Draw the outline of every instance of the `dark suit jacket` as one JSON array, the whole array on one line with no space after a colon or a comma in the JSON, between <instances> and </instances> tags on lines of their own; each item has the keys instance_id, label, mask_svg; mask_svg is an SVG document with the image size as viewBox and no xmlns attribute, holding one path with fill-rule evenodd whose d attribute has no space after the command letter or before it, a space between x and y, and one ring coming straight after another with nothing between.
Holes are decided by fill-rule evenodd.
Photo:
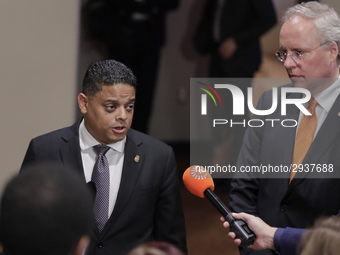
<instances>
[{"instance_id":1,"label":"dark suit jacket","mask_svg":"<svg viewBox=\"0 0 340 255\"><path fill-rule=\"evenodd\" d=\"M223 60L223 65L225 70L229 70L234 75L228 77L243 77L241 73L253 73L258 70L261 62L261 51L259 39L261 35L268 31L277 22L276 14L271 0L226 0L222 10L220 22L220 42L214 42L213 37L213 23L215 12L215 6L217 1L206 0L202 15L193 39L194 45L196 49L199 53L209 53L214 55L220 43L229 37L234 37L238 46L238 50L230 60ZM214 58L210 61L219 61Z\"/></svg>"},{"instance_id":2,"label":"dark suit jacket","mask_svg":"<svg viewBox=\"0 0 340 255\"><path fill-rule=\"evenodd\" d=\"M233 211L250 213L258 216L271 226L278 227L285 227L306 228L312 226L315 220L322 215L337 215L340 208L340 179L331 177L338 177L340 162L340 118L338 114L340 107L340 97L338 97L332 107L306 155L302 164L332 164L334 169L333 174L327 173L310 173L297 173L289 186L289 172L282 174L280 178L255 178L251 175L238 173L232 181L230 196L230 205ZM278 123L274 128L269 124L259 128L249 128L246 132L243 145L238 160L237 167L259 165L273 166L290 165L292 160L296 128L287 128ZM298 119L299 109L291 104L287 109L287 116L281 116L281 106L271 116L255 116L256 119L266 118L275 119ZM257 109L270 109L272 100L272 91L267 91L260 97ZM270 251L259 253L250 250L248 254L271 254ZM288 96L293 99L294 94ZM281 105L281 99L277 105Z\"/></svg>"},{"instance_id":3,"label":"dark suit jacket","mask_svg":"<svg viewBox=\"0 0 340 255\"><path fill-rule=\"evenodd\" d=\"M125 156L120 186L116 203L111 216L101 234L99 234L95 227L91 235L92 241L87 254L112 255L125 254L135 246L141 243L153 240L160 240L169 242L186 252L186 245L184 219L179 189L178 178L173 150L167 145L160 141L134 130L130 129L128 132L125 150ZM61 129L35 138L30 143L21 168L23 172L26 166L43 161L61 163L72 168L85 179L82 164L79 142L79 136L78 131L80 122L76 122L73 126ZM140 158L138 162L134 160L137 154Z\"/></svg>"}]
</instances>

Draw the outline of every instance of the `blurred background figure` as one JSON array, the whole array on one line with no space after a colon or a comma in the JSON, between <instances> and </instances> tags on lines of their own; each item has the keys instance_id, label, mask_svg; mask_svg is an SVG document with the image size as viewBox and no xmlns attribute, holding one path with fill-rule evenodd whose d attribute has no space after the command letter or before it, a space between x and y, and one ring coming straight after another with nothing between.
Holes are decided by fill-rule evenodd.
<instances>
[{"instance_id":1,"label":"blurred background figure","mask_svg":"<svg viewBox=\"0 0 340 255\"><path fill-rule=\"evenodd\" d=\"M210 54L211 56L209 71L209 77L218 78L224 78L228 77L235 78L252 78L255 72L259 69L261 62L261 49L259 39L261 36L276 24L276 13L271 0L254 0L248 1L242 0L238 1L216 0L215 1L207 0L203 9L203 12L193 40L196 50L202 54Z\"/></svg>"},{"instance_id":2,"label":"blurred background figure","mask_svg":"<svg viewBox=\"0 0 340 255\"><path fill-rule=\"evenodd\" d=\"M38 254L51 255L83 255L90 239L88 235L93 223L92 205L88 189L78 176L73 175L71 171L63 166L59 167L52 165L37 165L31 167L31 170L14 177L6 186L1 199L0 218L0 240L3 250L3 255L34 255Z\"/></svg>"},{"instance_id":3,"label":"blurred background figure","mask_svg":"<svg viewBox=\"0 0 340 255\"><path fill-rule=\"evenodd\" d=\"M89 39L94 41L94 45L100 48L105 52L106 58L113 59L123 63L131 68L137 79L138 84L136 96L138 98L136 102L135 115L133 123L133 128L144 133L148 133L148 126L152 110L154 94L155 94L161 49L166 40L166 12L176 9L180 0L164 0L160 1L148 0L88 0L83 6L83 12L85 35Z\"/></svg>"},{"instance_id":4,"label":"blurred background figure","mask_svg":"<svg viewBox=\"0 0 340 255\"><path fill-rule=\"evenodd\" d=\"M262 54L260 42L260 37L276 24L277 21L275 9L271 0L240 0L236 1L220 0L206 0L199 24L194 35L193 42L196 51L202 54L208 54L210 58L208 77L215 78L249 78L239 86L245 96L247 93L247 87L251 86L251 80L254 76L255 72L259 70L262 59ZM225 127L215 134L215 160L212 164L226 165L230 164L235 165L238 154L241 147L245 129L242 125L236 125L236 127ZM225 113L227 120L232 119L236 122L249 121L248 114L237 116L232 116L232 105L233 101L231 96L223 103L227 103L230 111ZM225 186L220 178L215 181L217 188Z\"/></svg>"},{"instance_id":5,"label":"blurred background figure","mask_svg":"<svg viewBox=\"0 0 340 255\"><path fill-rule=\"evenodd\" d=\"M127 254L128 255L184 255L183 253L174 246L168 243L164 242L148 242L137 247Z\"/></svg>"}]
</instances>

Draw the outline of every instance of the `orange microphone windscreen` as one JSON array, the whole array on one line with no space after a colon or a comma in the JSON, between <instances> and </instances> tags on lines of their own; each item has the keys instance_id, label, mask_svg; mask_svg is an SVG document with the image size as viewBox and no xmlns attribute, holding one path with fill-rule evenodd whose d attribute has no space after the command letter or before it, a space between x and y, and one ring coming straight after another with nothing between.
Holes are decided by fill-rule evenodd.
<instances>
[{"instance_id":1,"label":"orange microphone windscreen","mask_svg":"<svg viewBox=\"0 0 340 255\"><path fill-rule=\"evenodd\" d=\"M186 188L193 194L199 197L203 198L205 197L204 193L206 189L210 188L213 192L214 188L214 183L212 178L208 171L206 171L204 167L196 165L193 165L186 169L186 170L183 175L183 182Z\"/></svg>"}]
</instances>

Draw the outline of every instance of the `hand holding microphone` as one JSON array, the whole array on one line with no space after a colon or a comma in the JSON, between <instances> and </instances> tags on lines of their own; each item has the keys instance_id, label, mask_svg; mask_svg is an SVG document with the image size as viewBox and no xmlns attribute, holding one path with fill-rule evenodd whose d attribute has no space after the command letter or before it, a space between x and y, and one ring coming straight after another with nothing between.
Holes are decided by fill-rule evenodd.
<instances>
[{"instance_id":1,"label":"hand holding microphone","mask_svg":"<svg viewBox=\"0 0 340 255\"><path fill-rule=\"evenodd\" d=\"M272 227L267 224L260 218L250 214L244 213L232 213L232 216L236 219L240 219L244 220L256 235L256 239L252 245L247 247L256 250L263 250L270 249L275 250L274 243L274 236L277 229L278 228ZM235 244L239 246L241 245L241 240L236 237L235 232L234 234L231 230L228 235L232 239L233 239ZM230 228L230 224L221 216L221 221L223 221L223 227Z\"/></svg>"},{"instance_id":2,"label":"hand holding microphone","mask_svg":"<svg viewBox=\"0 0 340 255\"><path fill-rule=\"evenodd\" d=\"M252 245L256 237L252 230L248 226L245 221L241 220L236 220L228 209L215 194L213 191L215 189L213 180L210 174L201 166L194 165L190 167L184 172L183 176L183 180L184 184L189 191L193 194L197 196L202 198L207 197L209 200L218 210L230 225L230 231L235 233L237 238L241 240L241 246L247 246Z\"/></svg>"}]
</instances>

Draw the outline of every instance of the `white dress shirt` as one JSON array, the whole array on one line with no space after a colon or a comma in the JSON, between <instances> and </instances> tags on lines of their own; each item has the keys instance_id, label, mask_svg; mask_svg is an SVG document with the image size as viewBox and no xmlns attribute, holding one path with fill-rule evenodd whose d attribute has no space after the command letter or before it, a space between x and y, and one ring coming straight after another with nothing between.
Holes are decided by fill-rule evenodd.
<instances>
[{"instance_id":1,"label":"white dress shirt","mask_svg":"<svg viewBox=\"0 0 340 255\"><path fill-rule=\"evenodd\" d=\"M110 184L109 207L108 216L110 217L116 202L118 192L121 180L122 171L123 167L124 155L124 151L126 140L126 136L123 140L112 144L107 144L111 148L107 151L106 156L109 164L110 176ZM90 182L91 180L93 170L96 159L96 153L92 147L100 144L87 130L84 124L84 120L83 119L79 127L79 137L81 153L82 160L86 182Z\"/></svg>"},{"instance_id":2,"label":"white dress shirt","mask_svg":"<svg viewBox=\"0 0 340 255\"><path fill-rule=\"evenodd\" d=\"M316 114L317 118L317 124L315 132L314 137L315 138L326 118L336 99L340 93L340 79L337 79L333 84L326 89L314 96L318 104L317 105L315 109ZM298 120L299 124L303 114L300 110L299 121ZM308 108L308 102L303 105L307 108Z\"/></svg>"}]
</instances>

